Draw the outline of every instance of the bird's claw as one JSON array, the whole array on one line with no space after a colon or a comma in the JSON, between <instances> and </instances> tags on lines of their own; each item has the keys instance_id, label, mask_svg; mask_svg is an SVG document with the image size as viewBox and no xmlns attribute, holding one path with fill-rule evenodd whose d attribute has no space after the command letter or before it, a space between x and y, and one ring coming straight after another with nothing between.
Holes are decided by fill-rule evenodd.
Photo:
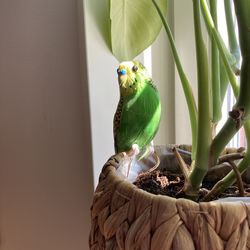
<instances>
[{"instance_id":1,"label":"bird's claw","mask_svg":"<svg viewBox=\"0 0 250 250\"><path fill-rule=\"evenodd\" d=\"M153 155L155 151L153 141L151 141L149 148L149 155Z\"/></svg>"},{"instance_id":2,"label":"bird's claw","mask_svg":"<svg viewBox=\"0 0 250 250\"><path fill-rule=\"evenodd\" d=\"M137 144L133 144L130 150L125 152L122 152L123 156L126 157L126 156L129 157L133 157L139 154L140 150L139 151L139 146Z\"/></svg>"},{"instance_id":3,"label":"bird's claw","mask_svg":"<svg viewBox=\"0 0 250 250\"><path fill-rule=\"evenodd\" d=\"M140 147L136 144L133 144L131 148L127 153L128 156L131 157L138 155L140 151L139 148Z\"/></svg>"}]
</instances>

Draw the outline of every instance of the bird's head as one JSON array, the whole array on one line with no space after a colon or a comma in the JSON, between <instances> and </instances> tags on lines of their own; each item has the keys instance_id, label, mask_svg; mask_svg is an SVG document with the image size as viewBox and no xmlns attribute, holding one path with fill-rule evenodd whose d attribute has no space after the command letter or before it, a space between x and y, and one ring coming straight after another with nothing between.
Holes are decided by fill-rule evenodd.
<instances>
[{"instance_id":1,"label":"bird's head","mask_svg":"<svg viewBox=\"0 0 250 250\"><path fill-rule=\"evenodd\" d=\"M144 66L138 61L125 61L127 62L122 62L117 69L119 86L120 86L120 91L122 96L127 96L135 94L136 92L142 88L145 81L144 80L149 77L148 76L147 72Z\"/></svg>"}]
</instances>

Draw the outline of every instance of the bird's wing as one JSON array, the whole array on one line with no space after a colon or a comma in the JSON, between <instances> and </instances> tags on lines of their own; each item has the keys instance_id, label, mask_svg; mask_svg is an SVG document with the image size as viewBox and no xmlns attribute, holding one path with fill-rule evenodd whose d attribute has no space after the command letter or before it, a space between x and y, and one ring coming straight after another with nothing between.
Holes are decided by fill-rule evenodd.
<instances>
[{"instance_id":1,"label":"bird's wing","mask_svg":"<svg viewBox=\"0 0 250 250\"><path fill-rule=\"evenodd\" d=\"M126 151L130 149L133 144L138 144L139 148L141 148L150 143L154 136L157 131L159 125L160 117L161 110L159 96L157 90L150 84L146 84L146 87L132 99L122 105L122 109L121 114L119 127L117 128L115 136L115 142L116 152Z\"/></svg>"},{"instance_id":2,"label":"bird's wing","mask_svg":"<svg viewBox=\"0 0 250 250\"><path fill-rule=\"evenodd\" d=\"M121 96L115 113L113 123L113 133L115 139L115 137L121 121L121 117L123 106L123 99Z\"/></svg>"}]
</instances>

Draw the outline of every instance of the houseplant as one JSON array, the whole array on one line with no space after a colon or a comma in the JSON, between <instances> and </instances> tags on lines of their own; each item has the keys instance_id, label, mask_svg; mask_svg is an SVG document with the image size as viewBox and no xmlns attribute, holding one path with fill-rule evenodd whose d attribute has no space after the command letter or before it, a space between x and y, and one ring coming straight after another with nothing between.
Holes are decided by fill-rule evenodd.
<instances>
[{"instance_id":1,"label":"houseplant","mask_svg":"<svg viewBox=\"0 0 250 250\"><path fill-rule=\"evenodd\" d=\"M215 167L223 150L229 141L240 128L244 125L247 143L250 144L250 123L248 119L250 108L250 31L250 0L234 0L234 7L237 19L239 32L239 47L232 23L232 10L231 1L225 0L230 49L228 51L216 28L217 15L216 10L216 0L209 0L210 8L206 0L193 0L193 7L195 38L196 43L198 100L197 107L193 97L191 87L180 62L173 38L167 22L164 17L165 1L133 1L121 2L125 5L119 5L118 1L112 0L110 4L111 10L111 29L112 39L116 38L115 33L119 27L117 19L120 10L122 9L122 14L130 13L128 24L132 27L140 27L136 22L141 22L141 18L132 18L132 6L137 14L148 20L148 11L158 16L162 22L168 36L185 95L189 111L192 130L192 170L185 171L185 163L182 162L186 176L183 192L185 199L174 199L166 197L152 195L138 189L130 183L117 176L115 169L119 167L125 160L121 154L114 156L106 163L100 176L100 181L95 193L92 210L92 227L90 239L90 246L94 249L190 249L196 248L201 249L248 249L249 220L249 208L242 204L235 205L224 203L196 203L189 200L197 200L201 184L208 170ZM233 154L226 157L234 169L219 181L204 199L209 200L225 189L234 182L237 176L246 170L250 162L250 151L249 146L236 169L234 159L242 154ZM143 38L139 43L140 47L133 51L126 45L113 40L112 44L113 52L119 60L130 60L146 47L151 44L158 33L160 27L158 22L145 22L156 32L147 40L148 44L143 44ZM232 87L237 101L229 115L228 119L218 134L214 133L216 125L220 119L222 102L228 80ZM211 43L211 77L208 62L208 51L205 45L201 27L201 18L205 21ZM240 84L238 85L235 75L240 72ZM241 49L242 62L239 70L239 55ZM132 32L126 34L126 38L136 35ZM131 3L130 8L126 4Z\"/></svg>"}]
</instances>

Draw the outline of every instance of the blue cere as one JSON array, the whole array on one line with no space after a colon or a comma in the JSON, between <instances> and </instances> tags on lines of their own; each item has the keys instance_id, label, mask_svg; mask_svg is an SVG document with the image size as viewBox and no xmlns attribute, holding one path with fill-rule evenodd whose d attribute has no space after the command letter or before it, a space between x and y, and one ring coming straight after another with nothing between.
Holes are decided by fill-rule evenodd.
<instances>
[{"instance_id":1,"label":"blue cere","mask_svg":"<svg viewBox=\"0 0 250 250\"><path fill-rule=\"evenodd\" d=\"M121 75L125 75L127 73L125 69L120 69L122 70L118 70L118 74Z\"/></svg>"}]
</instances>

